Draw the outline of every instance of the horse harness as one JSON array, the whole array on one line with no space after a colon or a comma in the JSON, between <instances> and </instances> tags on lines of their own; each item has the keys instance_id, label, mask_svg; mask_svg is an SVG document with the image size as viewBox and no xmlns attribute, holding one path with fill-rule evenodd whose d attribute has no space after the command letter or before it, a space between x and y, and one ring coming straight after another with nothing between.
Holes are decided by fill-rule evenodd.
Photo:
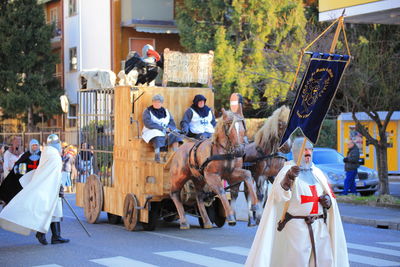
<instances>
[{"instance_id":1,"label":"horse harness","mask_svg":"<svg viewBox=\"0 0 400 267\"><path fill-rule=\"evenodd\" d=\"M188 160L189 166L197 171L201 174L201 178L204 178L204 170L210 162L215 161L225 161L223 160L231 161L237 158L239 158L243 157L243 153L238 152L223 154L217 154L213 155L212 148L211 146L211 149L210 156L200 165L197 158L197 151L200 145L207 139L203 139L195 143L195 145L190 149L189 154ZM194 163L193 165L190 159L193 152ZM212 143L213 147L214 143Z\"/></svg>"}]
</instances>

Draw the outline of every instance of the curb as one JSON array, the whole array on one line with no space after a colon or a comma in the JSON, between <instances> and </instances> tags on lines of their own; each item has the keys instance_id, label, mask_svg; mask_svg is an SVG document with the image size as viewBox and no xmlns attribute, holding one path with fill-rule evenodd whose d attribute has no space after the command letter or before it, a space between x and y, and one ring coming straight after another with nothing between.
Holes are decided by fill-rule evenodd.
<instances>
[{"instance_id":1,"label":"curb","mask_svg":"<svg viewBox=\"0 0 400 267\"><path fill-rule=\"evenodd\" d=\"M396 209L400 209L400 205L396 204L382 203L374 203L374 205L369 205L365 203L360 203L349 200L337 200L338 203L342 203L356 205L361 206L374 207L391 208Z\"/></svg>"},{"instance_id":2,"label":"curb","mask_svg":"<svg viewBox=\"0 0 400 267\"><path fill-rule=\"evenodd\" d=\"M362 225L371 226L376 228L387 229L396 230L400 231L400 221L398 222L389 221L383 220L367 219L363 218L348 216L341 215L342 221L348 223L358 224Z\"/></svg>"}]
</instances>

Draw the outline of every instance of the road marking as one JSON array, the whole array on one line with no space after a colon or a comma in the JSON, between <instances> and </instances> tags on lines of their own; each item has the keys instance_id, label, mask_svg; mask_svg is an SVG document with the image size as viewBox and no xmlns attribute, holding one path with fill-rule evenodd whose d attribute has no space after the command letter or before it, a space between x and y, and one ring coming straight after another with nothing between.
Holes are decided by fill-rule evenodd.
<instances>
[{"instance_id":1,"label":"road marking","mask_svg":"<svg viewBox=\"0 0 400 267\"><path fill-rule=\"evenodd\" d=\"M137 261L132 259L120 256L116 256L116 257L105 258L89 260L92 262L102 265L110 267L124 267L128 266L143 267L158 267L155 265L149 264L141 261Z\"/></svg>"},{"instance_id":2,"label":"road marking","mask_svg":"<svg viewBox=\"0 0 400 267\"><path fill-rule=\"evenodd\" d=\"M378 242L376 243L390 246L400 247L400 242Z\"/></svg>"},{"instance_id":3,"label":"road marking","mask_svg":"<svg viewBox=\"0 0 400 267\"><path fill-rule=\"evenodd\" d=\"M186 238L179 237L172 235L164 234L153 232L147 232L145 233L149 234L165 237L177 239L186 241L200 244L209 244L206 242L204 242L190 239Z\"/></svg>"},{"instance_id":4,"label":"road marking","mask_svg":"<svg viewBox=\"0 0 400 267\"><path fill-rule=\"evenodd\" d=\"M36 265L31 267L64 267L62 265L54 264L48 264L46 265Z\"/></svg>"},{"instance_id":5,"label":"road marking","mask_svg":"<svg viewBox=\"0 0 400 267\"><path fill-rule=\"evenodd\" d=\"M377 247L363 245L351 243L347 243L347 247L352 249L356 249L370 252L388 255L399 257L400 257L400 251L399 251L388 249Z\"/></svg>"},{"instance_id":6,"label":"road marking","mask_svg":"<svg viewBox=\"0 0 400 267\"><path fill-rule=\"evenodd\" d=\"M176 250L178 251L157 252L153 254L155 254L175 259L198 265L210 267L216 267L214 266L223 267L243 267L243 264L239 264L234 262L224 260L213 257L210 257L198 254L188 252L180 250Z\"/></svg>"},{"instance_id":7,"label":"road marking","mask_svg":"<svg viewBox=\"0 0 400 267\"><path fill-rule=\"evenodd\" d=\"M358 255L353 254L349 253L349 261L363 264L367 265L380 266L382 267L387 266L399 266L400 262L395 262L381 259L364 256Z\"/></svg>"},{"instance_id":8,"label":"road marking","mask_svg":"<svg viewBox=\"0 0 400 267\"><path fill-rule=\"evenodd\" d=\"M225 247L220 247L212 248L212 249L224 252L235 254L243 256L248 256L250 249L244 247L234 246L227 246Z\"/></svg>"}]
</instances>

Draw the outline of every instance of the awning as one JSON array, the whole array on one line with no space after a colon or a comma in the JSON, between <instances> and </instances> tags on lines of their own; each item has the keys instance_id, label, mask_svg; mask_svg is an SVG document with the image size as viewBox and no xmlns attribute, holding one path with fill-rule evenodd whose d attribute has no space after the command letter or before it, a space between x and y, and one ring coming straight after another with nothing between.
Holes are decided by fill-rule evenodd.
<instances>
[{"instance_id":1,"label":"awning","mask_svg":"<svg viewBox=\"0 0 400 267\"><path fill-rule=\"evenodd\" d=\"M135 26L137 27L133 27L139 32L153 33L166 34L175 34L179 33L178 29L176 28L164 27L160 27L142 26Z\"/></svg>"}]
</instances>

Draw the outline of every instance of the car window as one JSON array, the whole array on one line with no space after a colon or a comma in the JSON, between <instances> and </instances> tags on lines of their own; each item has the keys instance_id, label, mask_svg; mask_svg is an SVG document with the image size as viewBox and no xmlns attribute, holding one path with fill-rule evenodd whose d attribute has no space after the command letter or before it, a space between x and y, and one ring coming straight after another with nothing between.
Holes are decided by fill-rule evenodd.
<instances>
[{"instance_id":1,"label":"car window","mask_svg":"<svg viewBox=\"0 0 400 267\"><path fill-rule=\"evenodd\" d=\"M313 162L316 164L334 164L343 163L343 156L339 153L333 150L326 150L322 151L314 151L313 154Z\"/></svg>"}]
</instances>

